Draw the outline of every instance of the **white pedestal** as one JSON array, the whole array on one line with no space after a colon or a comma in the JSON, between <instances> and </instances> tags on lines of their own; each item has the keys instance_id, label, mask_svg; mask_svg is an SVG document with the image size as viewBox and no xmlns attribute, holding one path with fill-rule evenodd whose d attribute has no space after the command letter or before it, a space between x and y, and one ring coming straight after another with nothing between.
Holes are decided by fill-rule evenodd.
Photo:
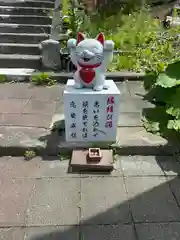
<instances>
[{"instance_id":1,"label":"white pedestal","mask_svg":"<svg viewBox=\"0 0 180 240\"><path fill-rule=\"evenodd\" d=\"M106 80L106 83L109 87L109 89L98 92L86 88L80 89L74 89L74 80L70 79L67 83L64 92L64 107L65 121L66 141L71 142L93 142L112 141L116 141L116 134L118 117L119 111L118 111L120 99L120 92L117 87L113 80Z\"/></svg>"}]
</instances>

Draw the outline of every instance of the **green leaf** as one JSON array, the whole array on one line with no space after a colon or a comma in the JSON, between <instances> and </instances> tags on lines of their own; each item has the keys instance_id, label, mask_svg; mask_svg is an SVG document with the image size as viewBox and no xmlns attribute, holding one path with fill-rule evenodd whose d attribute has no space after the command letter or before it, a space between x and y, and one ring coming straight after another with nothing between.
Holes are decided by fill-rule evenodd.
<instances>
[{"instance_id":1,"label":"green leaf","mask_svg":"<svg viewBox=\"0 0 180 240\"><path fill-rule=\"evenodd\" d=\"M158 122L149 121L148 119L143 119L143 124L145 128L148 132L157 133L160 131L160 123Z\"/></svg>"},{"instance_id":2,"label":"green leaf","mask_svg":"<svg viewBox=\"0 0 180 240\"><path fill-rule=\"evenodd\" d=\"M179 118L180 116L180 108L172 107L168 107L166 111L166 113L170 115L176 117L174 118Z\"/></svg>"},{"instance_id":3,"label":"green leaf","mask_svg":"<svg viewBox=\"0 0 180 240\"><path fill-rule=\"evenodd\" d=\"M180 85L180 61L173 63L168 65L168 66L165 72L164 73L160 73L157 79L156 85L159 86L160 86L164 88L170 88L175 86Z\"/></svg>"},{"instance_id":4,"label":"green leaf","mask_svg":"<svg viewBox=\"0 0 180 240\"><path fill-rule=\"evenodd\" d=\"M168 123L167 128L170 129L178 131L180 131L180 120L169 120Z\"/></svg>"},{"instance_id":5,"label":"green leaf","mask_svg":"<svg viewBox=\"0 0 180 240\"><path fill-rule=\"evenodd\" d=\"M167 75L165 74L167 73L160 73L157 79L156 86L160 86L164 88L170 88L175 86L180 85L180 80L175 79L177 78L172 78Z\"/></svg>"},{"instance_id":6,"label":"green leaf","mask_svg":"<svg viewBox=\"0 0 180 240\"><path fill-rule=\"evenodd\" d=\"M154 122L155 121L166 120L168 119L168 115L166 113L166 108L163 106L157 106L154 108L147 108L143 109L143 111L142 115L149 119L149 120Z\"/></svg>"},{"instance_id":7,"label":"green leaf","mask_svg":"<svg viewBox=\"0 0 180 240\"><path fill-rule=\"evenodd\" d=\"M145 90L149 90L152 89L152 88L156 81L157 77L155 74L150 74L152 73L148 74L147 74L144 79L144 86Z\"/></svg>"},{"instance_id":8,"label":"green leaf","mask_svg":"<svg viewBox=\"0 0 180 240\"><path fill-rule=\"evenodd\" d=\"M149 101L151 102L163 104L167 103L175 93L176 92L176 88L175 87L173 88L163 88L159 86L152 88L146 95L144 98L144 99Z\"/></svg>"},{"instance_id":9,"label":"green leaf","mask_svg":"<svg viewBox=\"0 0 180 240\"><path fill-rule=\"evenodd\" d=\"M173 95L172 96L168 102L167 100L167 107L166 112L170 115L174 116L176 119L180 118L180 88L179 86L176 90L176 93Z\"/></svg>"},{"instance_id":10,"label":"green leaf","mask_svg":"<svg viewBox=\"0 0 180 240\"><path fill-rule=\"evenodd\" d=\"M154 133L163 132L167 129L167 124L170 117L166 112L166 108L163 106L156 106L155 108L151 108L143 109L143 114L142 112L143 117L142 122L143 120L143 124L147 131Z\"/></svg>"},{"instance_id":11,"label":"green leaf","mask_svg":"<svg viewBox=\"0 0 180 240\"><path fill-rule=\"evenodd\" d=\"M157 68L158 72L164 72L166 65L164 62L160 62L157 64Z\"/></svg>"},{"instance_id":12,"label":"green leaf","mask_svg":"<svg viewBox=\"0 0 180 240\"><path fill-rule=\"evenodd\" d=\"M168 66L165 72L170 78L175 78L176 80L180 80L180 61L178 61L176 62L168 65Z\"/></svg>"}]
</instances>

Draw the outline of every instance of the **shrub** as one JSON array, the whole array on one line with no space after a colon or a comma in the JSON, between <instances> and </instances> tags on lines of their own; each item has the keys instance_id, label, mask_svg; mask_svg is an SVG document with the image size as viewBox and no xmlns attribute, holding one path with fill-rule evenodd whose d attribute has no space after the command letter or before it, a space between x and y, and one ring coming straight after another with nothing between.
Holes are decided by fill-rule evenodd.
<instances>
[{"instance_id":1,"label":"shrub","mask_svg":"<svg viewBox=\"0 0 180 240\"><path fill-rule=\"evenodd\" d=\"M145 128L149 131L155 133L165 136L170 133L180 132L180 99L179 101L180 95L180 56L178 61L173 63L169 64L165 71L156 75L148 75L145 82L145 87L149 92L144 98L155 104L155 108L151 109L146 109L144 112L144 116L143 120Z\"/></svg>"},{"instance_id":2,"label":"shrub","mask_svg":"<svg viewBox=\"0 0 180 240\"><path fill-rule=\"evenodd\" d=\"M170 29L165 31L162 27L162 25L159 20L153 18L149 9L144 7L130 14L123 14L123 10L121 10L115 15L107 17L99 13L97 13L92 16L87 16L83 8L78 5L73 5L75 1L71 0L69 2L69 9L70 22L69 29L70 37L76 37L78 31L82 31L89 37L96 37L99 32L101 31L105 33L106 39L112 39L115 43L115 49L129 52L126 54L119 54L115 56L112 64L109 69L109 71L119 71L123 69L135 71L157 72L162 71L166 68L166 66L177 58L177 46L176 39L179 29Z\"/></svg>"},{"instance_id":3,"label":"shrub","mask_svg":"<svg viewBox=\"0 0 180 240\"><path fill-rule=\"evenodd\" d=\"M128 55L118 56L114 56L114 61L109 71L116 70L126 69L128 70L149 72L153 71L158 72L164 70L168 63L172 62L177 58L178 54L177 33L178 35L179 30L178 28L174 29L170 29L166 31L162 28L160 21L156 19L153 19L150 13L147 9L144 9L133 13L132 15L124 16L123 24L119 27L117 31L107 37L110 38L115 42L115 47L122 50L129 51Z\"/></svg>"}]
</instances>

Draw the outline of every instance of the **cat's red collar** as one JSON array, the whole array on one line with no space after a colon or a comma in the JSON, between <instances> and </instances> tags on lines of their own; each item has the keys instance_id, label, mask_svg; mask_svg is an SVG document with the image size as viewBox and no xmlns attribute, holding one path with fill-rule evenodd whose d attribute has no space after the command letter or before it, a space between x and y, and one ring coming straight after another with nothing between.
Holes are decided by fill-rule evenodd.
<instances>
[{"instance_id":1,"label":"cat's red collar","mask_svg":"<svg viewBox=\"0 0 180 240\"><path fill-rule=\"evenodd\" d=\"M100 66L102 64L100 63L92 65L84 65L80 63L78 63L80 67L85 68L96 68Z\"/></svg>"}]
</instances>

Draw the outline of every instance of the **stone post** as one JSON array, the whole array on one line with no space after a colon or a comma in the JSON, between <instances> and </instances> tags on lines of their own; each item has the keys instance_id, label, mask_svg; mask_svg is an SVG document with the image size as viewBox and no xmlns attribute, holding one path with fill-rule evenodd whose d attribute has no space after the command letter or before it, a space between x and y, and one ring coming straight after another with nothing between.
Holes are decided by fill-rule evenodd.
<instances>
[{"instance_id":1,"label":"stone post","mask_svg":"<svg viewBox=\"0 0 180 240\"><path fill-rule=\"evenodd\" d=\"M62 20L61 11L62 7L61 4L61 0L56 0L55 3L54 11L53 15L53 19L51 29L51 36L50 38L54 40L60 40L61 26L61 18Z\"/></svg>"},{"instance_id":2,"label":"stone post","mask_svg":"<svg viewBox=\"0 0 180 240\"><path fill-rule=\"evenodd\" d=\"M41 42L41 52L42 62L42 66L44 69L57 70L61 69L61 65L60 50L60 46L59 41L57 41L52 39L48 39Z\"/></svg>"}]
</instances>

